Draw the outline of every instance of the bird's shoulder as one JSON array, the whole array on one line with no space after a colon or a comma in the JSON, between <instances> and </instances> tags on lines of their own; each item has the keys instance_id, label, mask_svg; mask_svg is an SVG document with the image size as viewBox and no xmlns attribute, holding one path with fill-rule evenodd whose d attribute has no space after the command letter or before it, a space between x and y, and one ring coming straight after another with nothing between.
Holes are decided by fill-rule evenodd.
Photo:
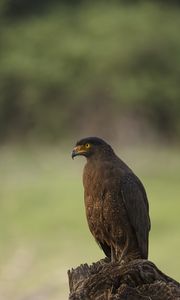
<instances>
[{"instance_id":1,"label":"bird's shoulder","mask_svg":"<svg viewBox=\"0 0 180 300\"><path fill-rule=\"evenodd\" d=\"M123 176L128 173L131 172L131 169L121 160L117 157L115 157L111 159L96 160L88 162L86 164L84 168L84 175L90 175L94 177L96 174L105 177L114 177Z\"/></svg>"}]
</instances>

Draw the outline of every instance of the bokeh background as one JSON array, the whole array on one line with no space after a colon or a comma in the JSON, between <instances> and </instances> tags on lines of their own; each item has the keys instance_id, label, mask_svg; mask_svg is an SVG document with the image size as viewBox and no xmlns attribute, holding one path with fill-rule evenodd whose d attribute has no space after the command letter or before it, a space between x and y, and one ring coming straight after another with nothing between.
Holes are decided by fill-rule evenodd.
<instances>
[{"instance_id":1,"label":"bokeh background","mask_svg":"<svg viewBox=\"0 0 180 300\"><path fill-rule=\"evenodd\" d=\"M117 154L128 163L144 183L149 198L152 227L150 238L150 259L155 262L160 269L176 280L180 280L180 126L180 8L179 1L148 1L98 0L94 1L30 0L1 0L0 5L0 195L0 300L66 300L68 295L67 269L85 262L90 263L104 257L89 232L85 217L81 176L84 163L83 159L71 160L71 150L77 140L85 136L96 135L104 138L112 144Z\"/></svg>"}]
</instances>

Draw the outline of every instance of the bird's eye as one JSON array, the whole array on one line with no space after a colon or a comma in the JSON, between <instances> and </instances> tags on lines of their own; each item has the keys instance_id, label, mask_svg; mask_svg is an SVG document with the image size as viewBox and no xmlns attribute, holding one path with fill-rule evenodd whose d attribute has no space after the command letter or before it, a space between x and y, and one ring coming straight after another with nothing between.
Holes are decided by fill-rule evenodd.
<instances>
[{"instance_id":1,"label":"bird's eye","mask_svg":"<svg viewBox=\"0 0 180 300\"><path fill-rule=\"evenodd\" d=\"M86 143L85 146L87 149L90 148L90 144L88 143Z\"/></svg>"}]
</instances>

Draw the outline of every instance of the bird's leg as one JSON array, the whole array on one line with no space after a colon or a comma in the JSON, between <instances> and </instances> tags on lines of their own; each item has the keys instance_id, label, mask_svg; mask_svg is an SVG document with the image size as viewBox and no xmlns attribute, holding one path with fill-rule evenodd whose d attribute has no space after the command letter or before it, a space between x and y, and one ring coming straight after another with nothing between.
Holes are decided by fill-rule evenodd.
<instances>
[{"instance_id":1,"label":"bird's leg","mask_svg":"<svg viewBox=\"0 0 180 300\"><path fill-rule=\"evenodd\" d=\"M116 260L116 254L115 256L113 245L111 245L111 261L113 264Z\"/></svg>"},{"instance_id":2,"label":"bird's leg","mask_svg":"<svg viewBox=\"0 0 180 300\"><path fill-rule=\"evenodd\" d=\"M111 262L113 263L118 261L118 244L114 244L116 245L111 245Z\"/></svg>"},{"instance_id":3,"label":"bird's leg","mask_svg":"<svg viewBox=\"0 0 180 300\"><path fill-rule=\"evenodd\" d=\"M119 262L122 262L122 264L124 260L122 259L126 256L129 244L129 241L127 236L126 239L124 247L122 252L120 256Z\"/></svg>"},{"instance_id":4,"label":"bird's leg","mask_svg":"<svg viewBox=\"0 0 180 300\"><path fill-rule=\"evenodd\" d=\"M115 244L115 255L117 261L118 259L118 246L119 245Z\"/></svg>"}]
</instances>

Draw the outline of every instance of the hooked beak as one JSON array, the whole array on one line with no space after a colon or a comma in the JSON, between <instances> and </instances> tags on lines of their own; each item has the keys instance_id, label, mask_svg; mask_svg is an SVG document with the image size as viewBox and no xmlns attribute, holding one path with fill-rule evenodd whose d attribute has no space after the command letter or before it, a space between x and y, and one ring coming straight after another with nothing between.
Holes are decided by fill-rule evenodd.
<instances>
[{"instance_id":1,"label":"hooked beak","mask_svg":"<svg viewBox=\"0 0 180 300\"><path fill-rule=\"evenodd\" d=\"M81 145L74 147L72 153L71 157L72 155L72 159L74 159L75 156L81 155L85 155L86 151L85 151L83 146Z\"/></svg>"}]
</instances>

